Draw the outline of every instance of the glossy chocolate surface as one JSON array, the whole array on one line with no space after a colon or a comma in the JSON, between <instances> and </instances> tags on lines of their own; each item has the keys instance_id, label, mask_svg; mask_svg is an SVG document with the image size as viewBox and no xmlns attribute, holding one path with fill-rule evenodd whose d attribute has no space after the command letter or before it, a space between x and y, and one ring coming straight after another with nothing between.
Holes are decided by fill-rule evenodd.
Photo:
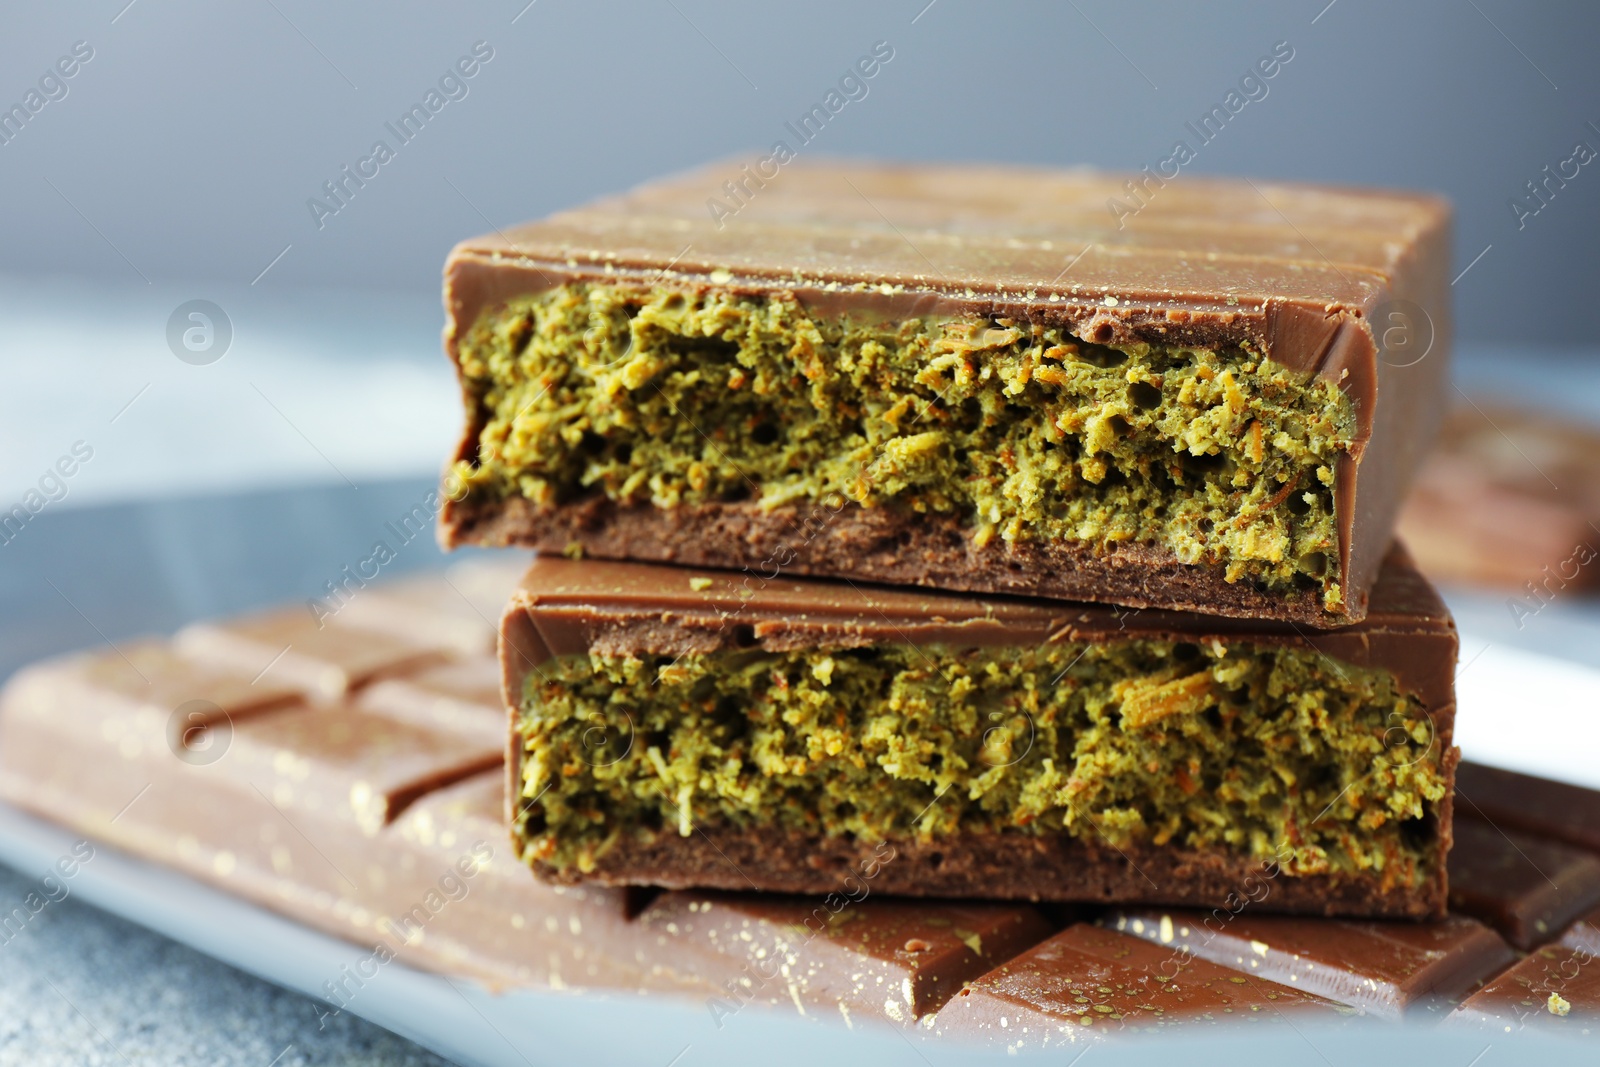
<instances>
[{"instance_id":1,"label":"glossy chocolate surface","mask_svg":"<svg viewBox=\"0 0 1600 1067\"><path fill-rule=\"evenodd\" d=\"M1458 915L1427 923L1305 919L1254 913L1246 903L1239 913L1173 912L1146 910L1120 912L1102 921L1108 927L1343 1004L1374 1016L1391 1019L1440 1008L1464 997L1483 977L1507 967L1517 956L1500 937L1477 921Z\"/></svg>"},{"instance_id":2,"label":"glossy chocolate surface","mask_svg":"<svg viewBox=\"0 0 1600 1067\"><path fill-rule=\"evenodd\" d=\"M985 1037L1010 1044L1035 1046L1096 1040L1125 1031L1159 1031L1175 1026L1219 1025L1313 1015L1325 1020L1338 1018L1338 1007L1320 997L1108 929L1080 923L1064 931L977 980L939 1012L934 1025L942 1033Z\"/></svg>"},{"instance_id":3,"label":"glossy chocolate surface","mask_svg":"<svg viewBox=\"0 0 1600 1067\"><path fill-rule=\"evenodd\" d=\"M870 898L871 881L858 878L821 898L683 891L662 893L640 915L641 937L666 934L674 944L679 966L707 974L728 973L711 1011L731 1013L749 1002L834 1004L847 1022L854 1016L884 1016L896 1022L911 1022L939 1008L964 985L1049 935L1053 928L1033 907L1002 904L926 902Z\"/></svg>"},{"instance_id":4,"label":"glossy chocolate surface","mask_svg":"<svg viewBox=\"0 0 1600 1067\"><path fill-rule=\"evenodd\" d=\"M1509 1034L1528 1027L1590 1040L1600 1035L1600 966L1592 950L1556 945L1538 949L1470 998L1446 1020L1449 1025L1469 1027L1493 1034Z\"/></svg>"},{"instance_id":5,"label":"glossy chocolate surface","mask_svg":"<svg viewBox=\"0 0 1600 1067\"><path fill-rule=\"evenodd\" d=\"M1565 783L1464 761L1458 769L1457 794L1459 812L1506 829L1555 839L1600 854L1600 792Z\"/></svg>"},{"instance_id":6,"label":"glossy chocolate surface","mask_svg":"<svg viewBox=\"0 0 1600 1067\"><path fill-rule=\"evenodd\" d=\"M1499 932L1516 948L1526 951L1557 938L1569 924L1600 902L1600 858L1558 842L1507 830L1475 818L1463 817L1455 822L1455 845L1448 858L1451 909L1476 917Z\"/></svg>"}]
</instances>

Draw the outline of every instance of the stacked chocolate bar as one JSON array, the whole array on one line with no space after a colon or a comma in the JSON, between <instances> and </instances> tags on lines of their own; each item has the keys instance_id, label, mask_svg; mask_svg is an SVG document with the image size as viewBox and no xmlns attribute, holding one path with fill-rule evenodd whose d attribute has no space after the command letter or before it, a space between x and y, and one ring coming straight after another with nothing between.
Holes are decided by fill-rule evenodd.
<instances>
[{"instance_id":1,"label":"stacked chocolate bar","mask_svg":"<svg viewBox=\"0 0 1600 1067\"><path fill-rule=\"evenodd\" d=\"M1398 506L1438 424L1448 369L1448 209L1429 197L1196 180L1161 189L1134 221L1110 226L1103 206L1122 186L1097 174L988 168L797 165L752 195L736 220L707 221L701 204L714 172L697 172L456 247L446 269L447 344L466 396L467 429L445 482L444 541L539 550L506 616L502 653L512 720L510 820L522 857L549 882L829 892L847 872L872 866L876 888L902 895L1215 906L1266 873L1264 908L1336 915L1442 915L1451 806L1454 629L1440 601L1392 540Z\"/></svg>"},{"instance_id":2,"label":"stacked chocolate bar","mask_svg":"<svg viewBox=\"0 0 1600 1067\"><path fill-rule=\"evenodd\" d=\"M728 1011L753 1001L813 1006L1019 1041L1305 1011L1408 1016L1454 1004L1497 975L1505 998L1529 987L1511 949L1585 953L1600 895L1600 844L1499 834L1511 787L1490 788L1448 869L1455 787L1453 622L1393 535L1396 513L1437 425L1448 367L1448 209L1429 197L1189 179L1148 190L1136 215L1106 213L1126 183L1092 173L796 163L747 193L736 218L706 215L721 171L703 170L457 247L446 267L446 345L460 373L468 426L443 484L445 543L535 548L519 583L494 564L459 565L449 576L365 591L328 620L287 612L193 626L174 640L34 667L9 685L0 714L0 791L12 801L422 966L502 982L697 991Z\"/></svg>"}]
</instances>

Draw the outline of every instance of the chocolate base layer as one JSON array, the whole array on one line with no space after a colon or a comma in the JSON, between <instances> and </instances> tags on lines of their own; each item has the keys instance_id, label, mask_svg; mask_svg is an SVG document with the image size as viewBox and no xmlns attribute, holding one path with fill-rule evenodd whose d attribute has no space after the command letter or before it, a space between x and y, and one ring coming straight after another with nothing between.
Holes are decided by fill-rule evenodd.
<instances>
[{"instance_id":1,"label":"chocolate base layer","mask_svg":"<svg viewBox=\"0 0 1600 1067\"><path fill-rule=\"evenodd\" d=\"M600 497L547 509L518 496L497 502L471 500L446 504L440 529L444 547L521 545L556 554L579 545L586 556L707 567L741 566L769 578L779 571L800 575L844 576L869 582L1121 604L1129 607L1174 609L1227 617L1289 621L1321 628L1345 622L1324 612L1316 588L1288 593L1258 590L1251 582L1227 582L1222 564L1185 564L1157 545L1124 543L1103 554L1087 546L1061 542L993 542L980 548L958 519L855 505L764 508L748 501L663 509L648 505L625 505ZM1365 618L1369 596L1364 586L1347 590L1349 618Z\"/></svg>"},{"instance_id":2,"label":"chocolate base layer","mask_svg":"<svg viewBox=\"0 0 1600 1067\"><path fill-rule=\"evenodd\" d=\"M630 885L807 893L830 892L859 870L875 868L873 891L895 896L1087 903L1133 903L1317 915L1420 919L1443 917L1446 907L1446 884L1442 870L1424 886L1384 885L1374 879L1331 876L1281 876L1270 863L1231 854L1168 847L1096 845L1065 836L966 834L959 840L868 842L767 828L739 829L716 827L685 838L670 830L617 841L588 873L534 864L540 879L559 884Z\"/></svg>"}]
</instances>

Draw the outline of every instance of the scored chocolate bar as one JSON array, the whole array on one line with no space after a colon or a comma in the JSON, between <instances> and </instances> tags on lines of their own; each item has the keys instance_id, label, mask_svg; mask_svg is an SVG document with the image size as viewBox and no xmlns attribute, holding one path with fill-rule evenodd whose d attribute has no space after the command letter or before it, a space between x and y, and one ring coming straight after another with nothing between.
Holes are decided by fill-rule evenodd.
<instances>
[{"instance_id":1,"label":"scored chocolate bar","mask_svg":"<svg viewBox=\"0 0 1600 1067\"><path fill-rule=\"evenodd\" d=\"M810 574L1338 625L1364 616L1398 508L1442 411L1449 347L1449 210L1440 200L1414 195L1194 178L1154 191L1141 211L1111 223L1104 205L1129 193L1121 176L1018 168L795 163L748 194L736 218L708 219L704 201L725 186L715 166L456 246L445 269L446 341L466 403L466 431L446 480L441 538L448 544L518 544L601 557Z\"/></svg>"},{"instance_id":2,"label":"scored chocolate bar","mask_svg":"<svg viewBox=\"0 0 1600 1067\"><path fill-rule=\"evenodd\" d=\"M856 586L811 579L770 580L633 563L537 558L508 607L500 641L506 693L514 706L509 771L515 845L538 875L554 882L827 892L847 873L870 868L881 891L915 896L1222 905L1241 895L1261 910L1376 916L1442 915L1452 799L1455 630L1441 602L1398 547L1390 556L1365 623L1311 634L1292 624Z\"/></svg>"},{"instance_id":3,"label":"scored chocolate bar","mask_svg":"<svg viewBox=\"0 0 1600 1067\"><path fill-rule=\"evenodd\" d=\"M319 1013L362 1007L390 959L503 988L622 990L680 997L683 1009L718 1021L762 1007L859 1024L915 1026L952 1039L987 1038L1018 1049L1168 1027L1335 1016L1335 1008L1414 1020L1502 972L1509 951L1494 933L1459 915L1424 923L1350 922L1257 914L1287 880L1255 873L1223 907L1181 915L1132 910L1099 917L1090 908L886 898L897 857L882 848L811 897L716 891L549 885L534 878L507 843L503 767L505 719L484 611L505 599L516 575L490 576L491 594L475 595L471 567L362 591L320 628L309 614L212 622L177 641L144 641L62 658L21 671L0 694L0 792L10 804L350 941L348 964L325 976ZM1571 975L1600 948L1600 915L1593 913L1537 942L1553 955L1512 971L1509 1003L1474 997L1461 1019L1534 1009L1559 1028L1582 1030L1588 989ZM1592 810L1600 794L1519 777L1520 792L1561 789L1570 811ZM778 637L754 610L744 622L770 642ZM901 627L917 627L885 603L885 613ZM814 622L840 625L839 617L823 611Z\"/></svg>"}]
</instances>

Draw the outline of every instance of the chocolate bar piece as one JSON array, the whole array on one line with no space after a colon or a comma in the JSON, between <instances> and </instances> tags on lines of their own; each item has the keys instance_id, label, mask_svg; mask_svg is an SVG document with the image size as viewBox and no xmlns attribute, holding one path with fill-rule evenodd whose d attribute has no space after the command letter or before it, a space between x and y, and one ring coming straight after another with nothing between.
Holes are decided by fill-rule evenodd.
<instances>
[{"instance_id":1,"label":"chocolate bar piece","mask_svg":"<svg viewBox=\"0 0 1600 1067\"><path fill-rule=\"evenodd\" d=\"M1600 908L1596 908L1575 922L1562 936L1560 943L1569 947L1582 948L1600 955Z\"/></svg>"},{"instance_id":2,"label":"chocolate bar piece","mask_svg":"<svg viewBox=\"0 0 1600 1067\"><path fill-rule=\"evenodd\" d=\"M834 1005L847 1023L855 1016L888 1018L896 1022L912 1022L938 1009L967 982L1047 937L1053 929L1033 908L1010 905L868 900L876 868L868 866L822 897L797 899L751 894L667 892L656 898L639 918L642 938L664 931L673 941L678 966L702 974L727 974L708 1009L719 1022L751 1003Z\"/></svg>"},{"instance_id":3,"label":"chocolate bar piece","mask_svg":"<svg viewBox=\"0 0 1600 1067\"><path fill-rule=\"evenodd\" d=\"M1455 843L1448 860L1450 908L1475 917L1498 930L1512 945L1524 952L1554 939L1573 921L1600 902L1600 858L1555 841L1506 830L1480 820L1463 817L1455 822Z\"/></svg>"},{"instance_id":4,"label":"chocolate bar piece","mask_svg":"<svg viewBox=\"0 0 1600 1067\"><path fill-rule=\"evenodd\" d=\"M1102 921L1110 928L1339 1003L1377 1017L1397 1020L1454 1006L1488 976L1504 969L1518 957L1497 934L1473 919L1453 914L1429 923L1327 920L1257 914L1253 903L1241 900L1237 909L1208 912L1125 911Z\"/></svg>"},{"instance_id":5,"label":"chocolate bar piece","mask_svg":"<svg viewBox=\"0 0 1600 1067\"><path fill-rule=\"evenodd\" d=\"M1243 885L1272 880L1269 909L1331 914L1420 917L1442 915L1451 806L1454 628L1437 597L1397 548L1376 588L1368 620L1345 630L1310 634L1295 625L1034 601L1006 600L600 561L537 558L506 611L501 646L506 692L515 703L510 773L516 845L537 874L553 882L826 892L864 864L879 866L874 891L919 896L1221 906Z\"/></svg>"},{"instance_id":6,"label":"chocolate bar piece","mask_svg":"<svg viewBox=\"0 0 1600 1067\"><path fill-rule=\"evenodd\" d=\"M1482 400L1470 400L1451 409L1435 449L1423 465L1399 519L1399 530L1426 573L1438 580L1503 588L1519 595L1530 614L1555 596L1600 588L1600 440L1600 429L1560 418L1548 412L1521 410Z\"/></svg>"},{"instance_id":7,"label":"chocolate bar piece","mask_svg":"<svg viewBox=\"0 0 1600 1067\"><path fill-rule=\"evenodd\" d=\"M1175 1026L1242 1024L1304 1018L1338 1019L1341 1009L1315 995L1111 930L1083 924L1073 926L972 983L936 1014L934 1028L943 1035L986 1038L1012 1046L1033 1048L1102 1039L1126 1031L1159 1031Z\"/></svg>"},{"instance_id":8,"label":"chocolate bar piece","mask_svg":"<svg viewBox=\"0 0 1600 1067\"><path fill-rule=\"evenodd\" d=\"M1509 830L1555 839L1594 853L1600 853L1600 794L1593 790L1475 763L1463 762L1459 767L1456 790L1460 813Z\"/></svg>"},{"instance_id":9,"label":"chocolate bar piece","mask_svg":"<svg viewBox=\"0 0 1600 1067\"><path fill-rule=\"evenodd\" d=\"M1600 1033L1600 970L1593 949L1558 945L1539 948L1507 972L1494 979L1447 1018L1447 1024L1506 1034L1527 1028L1590 1038Z\"/></svg>"},{"instance_id":10,"label":"chocolate bar piece","mask_svg":"<svg viewBox=\"0 0 1600 1067\"><path fill-rule=\"evenodd\" d=\"M1442 412L1449 348L1449 210L1437 198L1200 178L1162 189L1136 217L1108 222L1106 201L1128 195L1122 176L1018 168L796 163L742 204L736 220L707 217L706 198L724 188L722 166L704 169L456 246L445 269L446 347L458 370L467 410L464 436L445 483L442 537L447 544L518 544L596 556L1160 607L1333 626L1362 619L1401 501Z\"/></svg>"}]
</instances>

